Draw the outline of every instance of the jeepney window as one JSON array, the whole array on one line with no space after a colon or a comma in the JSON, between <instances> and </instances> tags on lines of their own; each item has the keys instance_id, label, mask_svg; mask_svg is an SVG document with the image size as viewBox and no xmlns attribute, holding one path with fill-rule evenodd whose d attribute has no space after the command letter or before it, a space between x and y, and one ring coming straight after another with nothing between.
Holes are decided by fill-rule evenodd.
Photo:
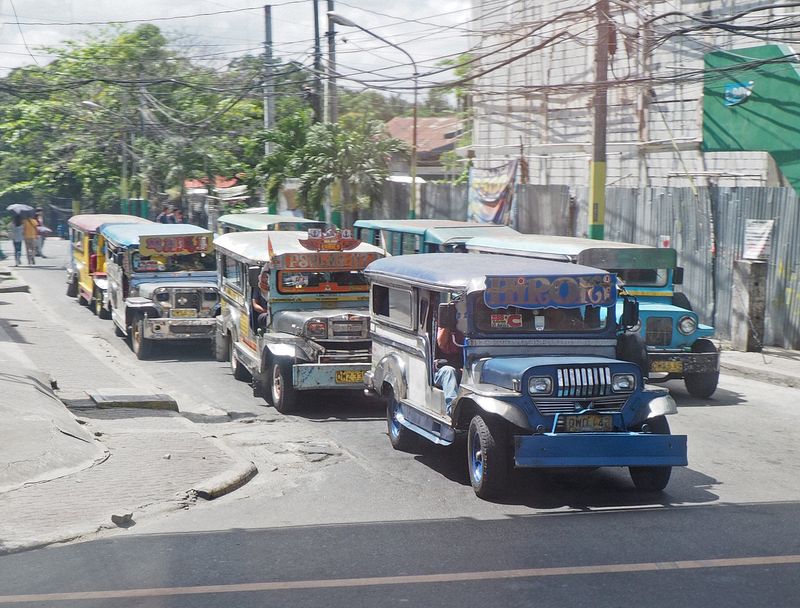
<instances>
[{"instance_id":1,"label":"jeepney window","mask_svg":"<svg viewBox=\"0 0 800 608\"><path fill-rule=\"evenodd\" d=\"M667 269L654 269L609 269L609 271L615 273L618 277L625 285L636 286L646 286L663 287L667 285L668 273Z\"/></svg>"},{"instance_id":2,"label":"jeepney window","mask_svg":"<svg viewBox=\"0 0 800 608\"><path fill-rule=\"evenodd\" d=\"M408 328L412 328L412 295L410 291L387 287L375 284L372 289L372 310L375 315L386 318L392 323Z\"/></svg>"},{"instance_id":3,"label":"jeepney window","mask_svg":"<svg viewBox=\"0 0 800 608\"><path fill-rule=\"evenodd\" d=\"M83 251L83 232L76 229L72 229L71 235L72 237L71 241L74 249L81 251Z\"/></svg>"},{"instance_id":4,"label":"jeepney window","mask_svg":"<svg viewBox=\"0 0 800 608\"><path fill-rule=\"evenodd\" d=\"M526 309L514 307L499 309L491 309L486 306L481 296L475 299L474 313L475 326L482 333L527 333L592 332L604 329L610 315L603 314L603 307L595 306L582 306L578 308L560 308Z\"/></svg>"},{"instance_id":5,"label":"jeepney window","mask_svg":"<svg viewBox=\"0 0 800 608\"><path fill-rule=\"evenodd\" d=\"M243 293L244 291L242 278L241 264L236 260L228 256L222 256L222 267L223 283L228 285Z\"/></svg>"},{"instance_id":6,"label":"jeepney window","mask_svg":"<svg viewBox=\"0 0 800 608\"><path fill-rule=\"evenodd\" d=\"M402 252L405 254L415 254L420 252L420 242L421 240L419 235L405 234L403 238L402 247Z\"/></svg>"}]
</instances>

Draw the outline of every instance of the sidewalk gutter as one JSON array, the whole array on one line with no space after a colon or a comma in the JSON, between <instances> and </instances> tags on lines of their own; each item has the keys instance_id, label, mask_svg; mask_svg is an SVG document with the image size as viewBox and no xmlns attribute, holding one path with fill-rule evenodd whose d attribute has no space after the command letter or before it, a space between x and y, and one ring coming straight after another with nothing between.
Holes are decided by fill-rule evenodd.
<instances>
[{"instance_id":1,"label":"sidewalk gutter","mask_svg":"<svg viewBox=\"0 0 800 608\"><path fill-rule=\"evenodd\" d=\"M232 458L236 463L234 467L219 475L200 483L191 490L196 496L205 500L212 500L239 489L251 480L258 472L255 463L240 456L238 452L229 447L225 442L212 435L203 437Z\"/></svg>"}]
</instances>

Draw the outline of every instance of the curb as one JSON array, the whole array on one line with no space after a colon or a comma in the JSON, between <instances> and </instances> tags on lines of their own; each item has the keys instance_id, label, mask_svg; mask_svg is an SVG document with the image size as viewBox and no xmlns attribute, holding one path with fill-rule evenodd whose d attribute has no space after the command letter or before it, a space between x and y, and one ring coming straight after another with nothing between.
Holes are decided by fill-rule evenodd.
<instances>
[{"instance_id":1,"label":"curb","mask_svg":"<svg viewBox=\"0 0 800 608\"><path fill-rule=\"evenodd\" d=\"M164 394L142 394L121 389L98 389L94 391L87 391L87 394L96 407L104 409L111 408L122 408L166 410L180 412L177 403L171 396Z\"/></svg>"},{"instance_id":2,"label":"curb","mask_svg":"<svg viewBox=\"0 0 800 608\"><path fill-rule=\"evenodd\" d=\"M739 364L720 361L720 370L726 372L732 375L753 379L775 385L791 388L796 388L800 387L800 378L779 372L774 372Z\"/></svg>"},{"instance_id":3,"label":"curb","mask_svg":"<svg viewBox=\"0 0 800 608\"><path fill-rule=\"evenodd\" d=\"M199 484L190 490L198 497L207 500L211 500L232 492L240 488L250 481L258 472L256 465L251 461L239 462L233 471L228 471Z\"/></svg>"},{"instance_id":4,"label":"curb","mask_svg":"<svg viewBox=\"0 0 800 608\"><path fill-rule=\"evenodd\" d=\"M30 289L29 285L20 281L14 280L9 280L10 285L4 285L4 283L0 278L0 293L29 293Z\"/></svg>"}]
</instances>

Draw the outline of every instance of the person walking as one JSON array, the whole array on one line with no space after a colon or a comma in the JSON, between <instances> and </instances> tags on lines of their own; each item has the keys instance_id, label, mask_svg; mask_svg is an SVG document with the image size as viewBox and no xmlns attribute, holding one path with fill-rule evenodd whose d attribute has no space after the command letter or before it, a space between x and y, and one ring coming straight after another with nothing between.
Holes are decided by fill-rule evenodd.
<instances>
[{"instance_id":1,"label":"person walking","mask_svg":"<svg viewBox=\"0 0 800 608\"><path fill-rule=\"evenodd\" d=\"M22 220L23 230L27 259L29 265L35 265L36 248L38 236L38 229L39 225L38 220L34 217L28 217Z\"/></svg>"},{"instance_id":2,"label":"person walking","mask_svg":"<svg viewBox=\"0 0 800 608\"><path fill-rule=\"evenodd\" d=\"M14 248L15 266L19 266L21 263L22 245L24 238L24 233L21 215L15 214L12 221L11 228L11 236Z\"/></svg>"},{"instance_id":3,"label":"person walking","mask_svg":"<svg viewBox=\"0 0 800 608\"><path fill-rule=\"evenodd\" d=\"M37 231L37 248L36 255L40 257L45 258L43 254L43 248L46 235L50 230L46 228L44 220L44 213L42 207L36 207L36 218L39 224Z\"/></svg>"}]
</instances>

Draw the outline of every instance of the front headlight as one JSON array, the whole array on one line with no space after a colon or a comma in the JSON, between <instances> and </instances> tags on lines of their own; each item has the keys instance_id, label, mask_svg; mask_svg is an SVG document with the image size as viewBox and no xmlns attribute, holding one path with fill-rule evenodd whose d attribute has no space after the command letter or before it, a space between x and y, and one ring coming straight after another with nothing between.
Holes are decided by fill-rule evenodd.
<instances>
[{"instance_id":1,"label":"front headlight","mask_svg":"<svg viewBox=\"0 0 800 608\"><path fill-rule=\"evenodd\" d=\"M678 322L677 326L679 331L684 335L688 335L692 334L696 331L697 327L697 321L693 317L689 316L683 316Z\"/></svg>"},{"instance_id":2,"label":"front headlight","mask_svg":"<svg viewBox=\"0 0 800 608\"><path fill-rule=\"evenodd\" d=\"M532 377L529 379L528 388L529 394L534 395L547 395L551 393L553 384L551 377Z\"/></svg>"},{"instance_id":3,"label":"front headlight","mask_svg":"<svg viewBox=\"0 0 800 608\"><path fill-rule=\"evenodd\" d=\"M327 322L325 321L313 320L306 323L305 332L306 336L313 338L327 338Z\"/></svg>"},{"instance_id":4,"label":"front headlight","mask_svg":"<svg viewBox=\"0 0 800 608\"><path fill-rule=\"evenodd\" d=\"M615 392L630 392L634 390L636 381L634 374L614 374L612 377L612 390Z\"/></svg>"}]
</instances>

